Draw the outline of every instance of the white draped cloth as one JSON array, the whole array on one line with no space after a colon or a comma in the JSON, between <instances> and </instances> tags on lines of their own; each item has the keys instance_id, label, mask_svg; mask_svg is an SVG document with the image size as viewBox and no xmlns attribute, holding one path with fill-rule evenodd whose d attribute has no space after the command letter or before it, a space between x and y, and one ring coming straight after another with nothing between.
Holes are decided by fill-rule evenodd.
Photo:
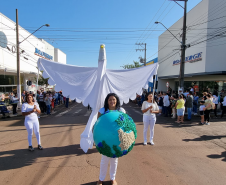
<instances>
[{"instance_id":1,"label":"white draped cloth","mask_svg":"<svg viewBox=\"0 0 226 185\"><path fill-rule=\"evenodd\" d=\"M101 45L99 55L98 64L98 68L92 67L83 67L77 66L58 63L47 60L40 58L38 62L39 69L43 71L43 78L49 78L48 84L52 85L56 84L55 89L57 91L63 91L63 95L66 96L70 95L70 99L75 99L78 103L82 102L84 106L88 106L88 103L92 107L92 111L85 129L81 135L80 146L85 153L93 146L93 139L92 128L95 123L97 119L98 110L104 106L104 101L108 93L115 93L119 96L121 104L129 102L129 99L135 99L137 94L142 94L142 88L148 89L148 82L153 82L153 75L157 75L158 63L147 66L134 69L118 70L110 70L106 69L106 65L107 61L106 58L105 45Z\"/></svg>"}]
</instances>

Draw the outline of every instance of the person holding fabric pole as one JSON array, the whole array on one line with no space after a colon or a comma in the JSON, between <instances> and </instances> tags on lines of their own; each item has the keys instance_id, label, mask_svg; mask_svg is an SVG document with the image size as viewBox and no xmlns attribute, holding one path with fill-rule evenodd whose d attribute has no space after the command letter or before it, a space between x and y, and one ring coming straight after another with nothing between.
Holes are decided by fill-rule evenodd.
<instances>
[{"instance_id":1,"label":"person holding fabric pole","mask_svg":"<svg viewBox=\"0 0 226 185\"><path fill-rule=\"evenodd\" d=\"M153 139L154 135L154 128L156 120L156 114L159 113L159 108L157 104L154 99L153 95L150 91L146 96L146 101L143 102L141 110L142 110L143 114L143 118L144 128L143 132L144 140L144 145L147 145L147 133L149 125L150 125L150 144L153 145L154 145Z\"/></svg>"},{"instance_id":2,"label":"person holding fabric pole","mask_svg":"<svg viewBox=\"0 0 226 185\"><path fill-rule=\"evenodd\" d=\"M31 94L27 94L26 99L26 104L25 102L22 106L22 115L25 116L25 121L24 123L28 133L28 138L29 148L28 146L29 151L34 151L34 149L32 146L32 142L33 128L34 130L38 144L38 148L39 150L43 150L43 148L41 145L40 135L39 130L39 122L37 114L40 114L41 112L38 103L34 101L33 95Z\"/></svg>"},{"instance_id":3,"label":"person holding fabric pole","mask_svg":"<svg viewBox=\"0 0 226 185\"><path fill-rule=\"evenodd\" d=\"M100 166L100 171L99 180L97 183L97 185L102 185L103 182L106 176L108 168L108 164L110 160L110 177L112 185L117 185L117 183L115 179L117 168L118 162L118 158L112 158L102 155ZM97 119L103 114L108 112L110 110L116 110L126 113L126 111L121 107L120 106L120 101L118 96L114 93L109 93L105 99L104 106L104 107L99 110L98 114Z\"/></svg>"}]
</instances>

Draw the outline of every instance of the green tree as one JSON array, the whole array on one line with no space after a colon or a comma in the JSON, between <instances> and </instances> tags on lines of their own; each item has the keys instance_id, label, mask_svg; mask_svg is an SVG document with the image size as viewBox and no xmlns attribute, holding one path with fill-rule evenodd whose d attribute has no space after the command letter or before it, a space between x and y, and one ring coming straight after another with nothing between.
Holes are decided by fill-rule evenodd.
<instances>
[{"instance_id":1,"label":"green tree","mask_svg":"<svg viewBox=\"0 0 226 185\"><path fill-rule=\"evenodd\" d=\"M135 64L127 64L119 67L121 67L125 69L129 69L141 67L142 66L138 63L140 62L134 61L132 62Z\"/></svg>"},{"instance_id":2,"label":"green tree","mask_svg":"<svg viewBox=\"0 0 226 185\"><path fill-rule=\"evenodd\" d=\"M39 85L48 85L48 79L50 78L45 78L41 75L39 75L38 84ZM35 84L37 82L37 78L35 76L34 81ZM40 72L43 73L43 71Z\"/></svg>"}]
</instances>

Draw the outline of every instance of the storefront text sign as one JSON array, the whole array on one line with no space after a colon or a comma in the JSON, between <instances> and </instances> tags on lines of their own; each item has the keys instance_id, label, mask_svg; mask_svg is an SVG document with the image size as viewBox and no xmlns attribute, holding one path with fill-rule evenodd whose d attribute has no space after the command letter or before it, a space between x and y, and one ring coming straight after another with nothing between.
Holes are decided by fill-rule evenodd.
<instances>
[{"instance_id":1,"label":"storefront text sign","mask_svg":"<svg viewBox=\"0 0 226 185\"><path fill-rule=\"evenodd\" d=\"M36 55L40 56L49 60L52 60L54 58L52 56L46 53L39 50L40 49L35 48L35 55Z\"/></svg>"},{"instance_id":2,"label":"storefront text sign","mask_svg":"<svg viewBox=\"0 0 226 185\"><path fill-rule=\"evenodd\" d=\"M188 63L192 63L197 62L202 60L202 52L198 53L194 55L189 56L185 58L185 63L190 62ZM175 60L174 62L173 60L173 65L177 65L181 63L181 60Z\"/></svg>"}]
</instances>

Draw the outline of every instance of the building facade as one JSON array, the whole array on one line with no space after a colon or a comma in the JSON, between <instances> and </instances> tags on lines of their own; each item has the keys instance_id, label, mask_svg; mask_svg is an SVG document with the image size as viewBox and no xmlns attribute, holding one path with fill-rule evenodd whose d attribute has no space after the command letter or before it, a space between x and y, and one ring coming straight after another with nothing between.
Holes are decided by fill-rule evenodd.
<instances>
[{"instance_id":1,"label":"building facade","mask_svg":"<svg viewBox=\"0 0 226 185\"><path fill-rule=\"evenodd\" d=\"M219 91L226 88L226 37L225 25L226 21L226 8L224 0L203 0L195 7L187 13L187 21L186 44L189 46L186 50L185 71L184 88L188 90L190 86L195 86L196 91L202 92L207 90L209 88L212 92L216 89ZM180 58L181 53L179 40L182 40L182 35L183 17L168 29L179 39L177 40L166 30L159 38L159 47L158 60L159 64L158 77L158 90L166 91L166 83L168 82L170 87L174 90L178 90L179 84Z\"/></svg>"},{"instance_id":2,"label":"building facade","mask_svg":"<svg viewBox=\"0 0 226 185\"><path fill-rule=\"evenodd\" d=\"M55 48L50 44L43 39L39 39L32 34L27 40L23 40L28 37L31 33L19 26L19 41L23 43L20 44L20 66L21 86L21 90L34 91L36 86L35 83L28 87L27 82L28 80L34 81L37 76L38 72L37 66L37 62L40 57L53 61L55 61ZM4 15L0 13L0 93L15 92L17 91L17 70L16 37L16 31L15 27L16 23ZM61 51L61 56L62 62L66 64L66 54Z\"/></svg>"}]
</instances>

